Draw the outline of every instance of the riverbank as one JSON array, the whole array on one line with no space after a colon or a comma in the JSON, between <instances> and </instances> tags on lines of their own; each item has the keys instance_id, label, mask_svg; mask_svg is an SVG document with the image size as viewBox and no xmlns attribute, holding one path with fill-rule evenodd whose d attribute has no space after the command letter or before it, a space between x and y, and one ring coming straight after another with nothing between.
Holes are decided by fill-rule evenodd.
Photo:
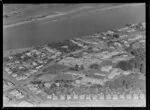
<instances>
[{"instance_id":1,"label":"riverbank","mask_svg":"<svg viewBox=\"0 0 150 110\"><path fill-rule=\"evenodd\" d=\"M26 21L20 22L13 24L9 24L7 25L3 24L3 28L5 29L7 28L21 25L35 21L49 19L60 17L65 15L66 16L70 14L79 13L77 12L83 11L90 12L99 10L102 11L114 9L119 8L130 6L135 6L144 5L142 4L125 4L121 5L117 6L119 5L115 6L111 6L110 8L108 4L108 6L106 5L101 5L96 7L92 7L88 6L82 7L78 9L73 10L66 12L59 12L55 14L49 15L42 15L36 16L32 18L30 18L30 19Z\"/></svg>"},{"instance_id":2,"label":"riverbank","mask_svg":"<svg viewBox=\"0 0 150 110\"><path fill-rule=\"evenodd\" d=\"M94 33L98 32L98 33L113 29L113 30L121 28L127 24L132 24L142 22L145 20L144 8L143 4L142 6L133 6L122 8L113 9L107 10L106 6L101 6L101 8L93 9L88 8L88 12L87 10L71 13L67 15L58 16L53 18L48 19L46 18L40 21L36 21L22 25L10 28L8 28L4 29L3 36L3 49L4 51L8 51L11 49L18 49L31 47L51 43L53 43L70 39L87 35L91 35ZM102 9L108 11L101 11ZM134 4L130 4L128 5L132 5ZM139 5L141 4L136 4Z\"/></svg>"},{"instance_id":3,"label":"riverbank","mask_svg":"<svg viewBox=\"0 0 150 110\"><path fill-rule=\"evenodd\" d=\"M35 14L34 13L31 17L30 13L31 15L30 11L33 11L35 9L29 9L28 12L22 12L18 10L20 12L14 11L11 15L9 19L10 20L4 19L4 25L3 23L4 28L6 28L20 25L32 22L38 20L42 20L50 18L53 19L51 18L55 18L59 16L65 15L76 12L83 10L91 9L92 8L99 7L98 5L88 4L81 4L81 7L80 4L75 5L73 6L69 6L67 5L64 7L59 6L60 4L56 4L59 5L56 7L61 9L59 10L55 10L57 9L51 10L48 9L52 9L50 8L52 7L48 8L47 7L46 5L42 5L42 7L40 7L45 9L44 10L44 12L42 12L39 14L40 13ZM13 16L15 17L15 14L17 14L19 15L15 18L19 20L18 21L14 20L16 21L13 21ZM24 15L21 15L22 13L27 15L25 17L27 18L23 19L21 17ZM36 12L35 13L38 11L41 11L41 9L40 10L38 9L34 11ZM68 9L66 12L67 7ZM6 16L5 13L4 16ZM19 18L18 16L20 16L20 18ZM51 3L50 6L52 5ZM100 6L102 6L101 4ZM47 8L45 8L43 7L45 7ZM12 16L12 20L11 18Z\"/></svg>"},{"instance_id":4,"label":"riverbank","mask_svg":"<svg viewBox=\"0 0 150 110\"><path fill-rule=\"evenodd\" d=\"M25 48L17 49L13 49L5 51L3 51L3 57L6 57L14 54L21 53L28 50L32 50L34 48L32 47L28 47L30 48Z\"/></svg>"}]
</instances>

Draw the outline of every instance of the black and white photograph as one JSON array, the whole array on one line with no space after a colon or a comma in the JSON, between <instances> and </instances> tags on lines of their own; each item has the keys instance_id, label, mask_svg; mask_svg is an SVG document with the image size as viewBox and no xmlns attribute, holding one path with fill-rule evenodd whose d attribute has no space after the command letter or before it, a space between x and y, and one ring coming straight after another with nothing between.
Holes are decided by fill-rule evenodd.
<instances>
[{"instance_id":1,"label":"black and white photograph","mask_svg":"<svg viewBox=\"0 0 150 110\"><path fill-rule=\"evenodd\" d=\"M146 36L146 3L3 3L3 49L3 107L146 107L146 42L145 44Z\"/></svg>"}]
</instances>

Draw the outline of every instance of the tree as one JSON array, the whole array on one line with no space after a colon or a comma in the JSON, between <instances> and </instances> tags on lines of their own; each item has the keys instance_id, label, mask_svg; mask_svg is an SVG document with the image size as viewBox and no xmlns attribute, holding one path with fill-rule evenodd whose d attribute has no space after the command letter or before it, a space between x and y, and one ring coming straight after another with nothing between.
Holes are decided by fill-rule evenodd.
<instances>
[{"instance_id":1,"label":"tree","mask_svg":"<svg viewBox=\"0 0 150 110\"><path fill-rule=\"evenodd\" d=\"M71 70L78 71L79 70L79 66L77 64L73 67L68 68Z\"/></svg>"},{"instance_id":2,"label":"tree","mask_svg":"<svg viewBox=\"0 0 150 110\"><path fill-rule=\"evenodd\" d=\"M39 84L43 83L39 80L35 80L30 83L34 84Z\"/></svg>"},{"instance_id":3,"label":"tree","mask_svg":"<svg viewBox=\"0 0 150 110\"><path fill-rule=\"evenodd\" d=\"M99 69L99 65L96 63L95 63L89 66L91 67L88 68L95 69Z\"/></svg>"},{"instance_id":4,"label":"tree","mask_svg":"<svg viewBox=\"0 0 150 110\"><path fill-rule=\"evenodd\" d=\"M125 26L130 27L131 27L131 24L128 24Z\"/></svg>"},{"instance_id":5,"label":"tree","mask_svg":"<svg viewBox=\"0 0 150 110\"><path fill-rule=\"evenodd\" d=\"M93 48L91 47L89 47L87 51L90 53L93 52Z\"/></svg>"},{"instance_id":6,"label":"tree","mask_svg":"<svg viewBox=\"0 0 150 110\"><path fill-rule=\"evenodd\" d=\"M84 66L82 64L80 68L82 70L84 70Z\"/></svg>"},{"instance_id":7,"label":"tree","mask_svg":"<svg viewBox=\"0 0 150 110\"><path fill-rule=\"evenodd\" d=\"M113 34L114 39L115 38L119 38L119 35L117 34Z\"/></svg>"},{"instance_id":8,"label":"tree","mask_svg":"<svg viewBox=\"0 0 150 110\"><path fill-rule=\"evenodd\" d=\"M132 70L132 68L131 64L127 61L120 61L116 66L116 67L121 69L125 71L130 70Z\"/></svg>"}]
</instances>

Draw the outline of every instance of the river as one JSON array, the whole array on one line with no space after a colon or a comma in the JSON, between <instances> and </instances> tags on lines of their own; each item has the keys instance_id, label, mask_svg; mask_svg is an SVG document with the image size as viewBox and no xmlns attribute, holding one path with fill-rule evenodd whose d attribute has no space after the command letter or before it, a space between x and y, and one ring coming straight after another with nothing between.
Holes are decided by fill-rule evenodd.
<instances>
[{"instance_id":1,"label":"river","mask_svg":"<svg viewBox=\"0 0 150 110\"><path fill-rule=\"evenodd\" d=\"M93 10L90 12L81 12L81 13L70 16L68 16L54 20L51 20L47 19L24 24L9 28L3 29L3 50L6 51L6 50L24 48L40 45L46 44L47 43L61 41L66 39L70 39L76 37L78 37L90 34L97 32L101 32L106 31L110 29L115 29L123 27L127 24L132 23L137 23L145 21L145 5L139 5L135 6L131 6L116 8L108 10Z\"/></svg>"}]
</instances>

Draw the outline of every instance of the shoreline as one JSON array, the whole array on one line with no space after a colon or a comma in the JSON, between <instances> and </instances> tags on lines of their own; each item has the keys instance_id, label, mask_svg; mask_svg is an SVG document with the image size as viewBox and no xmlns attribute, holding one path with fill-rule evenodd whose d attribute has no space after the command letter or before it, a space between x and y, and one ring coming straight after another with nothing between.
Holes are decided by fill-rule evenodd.
<instances>
[{"instance_id":1,"label":"shoreline","mask_svg":"<svg viewBox=\"0 0 150 110\"><path fill-rule=\"evenodd\" d=\"M64 15L67 15L72 14L79 11L83 11L83 9L90 9L94 8L89 6L81 8L74 10L72 10L68 12L61 12L57 14L51 15L45 15L37 16L37 18L34 18L30 20L19 22L14 24L4 25L3 23L3 29L7 29L7 28L21 25L33 22L34 21L38 21L47 19L51 18L60 17ZM102 6L106 6L105 5L101 5L97 7L96 8L96 9L91 10L87 11L90 12L97 11L98 10L102 11L114 9L119 8L130 6L135 6L144 5L141 3L139 4L135 3L133 4L127 4L115 6L109 7L100 8ZM45 16L43 17L41 19L41 16ZM98 8L99 8L101 9L97 9Z\"/></svg>"},{"instance_id":2,"label":"shoreline","mask_svg":"<svg viewBox=\"0 0 150 110\"><path fill-rule=\"evenodd\" d=\"M38 21L43 20L50 18L53 18L61 16L70 14L75 12L80 11L84 9L89 9L94 7L87 6L83 6L85 7L82 7L78 9L72 10L68 12L55 12L58 14L46 15L40 15L36 17L36 16L32 18L30 19L32 20L28 20L16 23L12 24L4 25L3 28L7 28L16 26L21 25L28 23L30 23L34 21ZM101 6L103 6L102 4ZM45 17L42 17L43 16Z\"/></svg>"},{"instance_id":3,"label":"shoreline","mask_svg":"<svg viewBox=\"0 0 150 110\"><path fill-rule=\"evenodd\" d=\"M14 54L21 53L25 51L33 49L35 47L30 47L26 48L22 48L16 49L7 50L3 51L3 57L6 57Z\"/></svg>"},{"instance_id":4,"label":"shoreline","mask_svg":"<svg viewBox=\"0 0 150 110\"><path fill-rule=\"evenodd\" d=\"M15 54L20 53L25 51L30 50L37 47L38 46L31 46L33 47L28 47L15 49L4 50L3 48L3 57L5 57ZM41 47L41 46L45 46L43 45L37 45ZM101 32L100 31L100 33L101 33ZM82 36L81 35L81 37L82 37ZM47 44L46 43L46 45L47 45Z\"/></svg>"},{"instance_id":5,"label":"shoreline","mask_svg":"<svg viewBox=\"0 0 150 110\"><path fill-rule=\"evenodd\" d=\"M49 18L53 18L58 16L65 15L64 13L57 13L59 14L51 15L46 15L45 17L41 18L40 17L40 16L31 20L23 21L24 22L19 22L14 24L6 25L3 26L4 29L11 27L17 26L25 24L30 23L34 21L48 19Z\"/></svg>"},{"instance_id":6,"label":"shoreline","mask_svg":"<svg viewBox=\"0 0 150 110\"><path fill-rule=\"evenodd\" d=\"M3 57L8 56L12 54L23 52L23 51L32 49L33 48L37 46L31 46L33 47L28 47L20 48L12 49L4 50L3 48ZM104 7L106 8L92 10L88 10L88 12L90 12L100 10L104 10L117 8L122 7L131 6L144 5L140 3L141 4L136 4L138 3L134 4L127 4L123 5L115 6L108 8ZM46 19L53 16L54 15L49 15L51 16L47 16L46 18L44 17L45 18L41 18L41 20ZM56 15L54 16L58 16L62 15L62 12L61 14L59 13ZM102 6L98 6L101 7L105 5L100 5ZM72 13L70 12L69 12L67 13ZM96 6L96 8L97 8L97 7ZM79 10L79 9L78 8L78 10ZM74 11L75 11L75 10L74 9ZM59 14L60 15L58 15L58 14ZM65 14L63 14L63 15L64 15ZM81 37L82 37L82 36L81 35ZM40 46L40 45L39 44L39 46Z\"/></svg>"}]
</instances>

